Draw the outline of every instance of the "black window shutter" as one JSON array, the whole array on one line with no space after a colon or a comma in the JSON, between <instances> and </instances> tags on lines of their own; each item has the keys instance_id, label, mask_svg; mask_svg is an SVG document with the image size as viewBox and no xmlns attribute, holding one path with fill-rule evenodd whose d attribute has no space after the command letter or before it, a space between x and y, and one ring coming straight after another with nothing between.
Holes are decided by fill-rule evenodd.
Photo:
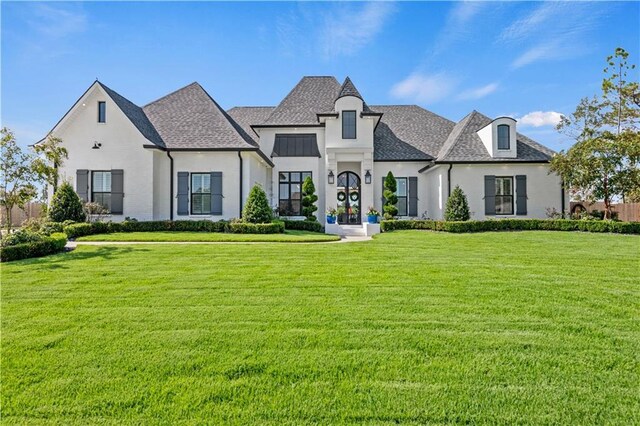
<instances>
[{"instance_id":1,"label":"black window shutter","mask_svg":"<svg viewBox=\"0 0 640 426\"><path fill-rule=\"evenodd\" d=\"M484 175L484 188L485 210L485 215L496 215L495 206L495 198L496 190L495 175Z\"/></svg>"},{"instance_id":2,"label":"black window shutter","mask_svg":"<svg viewBox=\"0 0 640 426\"><path fill-rule=\"evenodd\" d=\"M189 172L178 172L178 181L177 202L178 200L177 209L177 215L189 215Z\"/></svg>"},{"instance_id":3,"label":"black window shutter","mask_svg":"<svg viewBox=\"0 0 640 426\"><path fill-rule=\"evenodd\" d=\"M409 202L408 215L414 217L418 215L418 181L417 177L408 177L409 188L409 192L408 196L409 198Z\"/></svg>"},{"instance_id":4,"label":"black window shutter","mask_svg":"<svg viewBox=\"0 0 640 426\"><path fill-rule=\"evenodd\" d=\"M78 169L76 172L76 191L79 197L85 202L89 201L88 197L89 185L89 170L83 169Z\"/></svg>"},{"instance_id":5,"label":"black window shutter","mask_svg":"<svg viewBox=\"0 0 640 426\"><path fill-rule=\"evenodd\" d=\"M211 215L222 215L223 210L222 207L223 196L222 187L222 172L211 172Z\"/></svg>"},{"instance_id":6,"label":"black window shutter","mask_svg":"<svg viewBox=\"0 0 640 426\"><path fill-rule=\"evenodd\" d=\"M123 214L123 199L124 195L123 190L123 169L112 169L111 172L111 214Z\"/></svg>"},{"instance_id":7,"label":"black window shutter","mask_svg":"<svg viewBox=\"0 0 640 426\"><path fill-rule=\"evenodd\" d=\"M527 215L527 192L526 175L516 175L516 215Z\"/></svg>"}]
</instances>

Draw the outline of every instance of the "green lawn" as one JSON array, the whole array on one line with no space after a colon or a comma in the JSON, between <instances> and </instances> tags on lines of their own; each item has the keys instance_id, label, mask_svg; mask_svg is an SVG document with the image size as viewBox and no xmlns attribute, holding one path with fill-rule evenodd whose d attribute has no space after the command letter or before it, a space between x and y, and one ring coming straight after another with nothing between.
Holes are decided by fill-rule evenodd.
<instances>
[{"instance_id":1,"label":"green lawn","mask_svg":"<svg viewBox=\"0 0 640 426\"><path fill-rule=\"evenodd\" d=\"M313 232L292 230L288 230L283 234L243 234L221 233L199 232L141 232L121 233L101 234L79 237L76 241L113 241L136 242L317 242L336 241L340 239L338 236Z\"/></svg>"},{"instance_id":2,"label":"green lawn","mask_svg":"<svg viewBox=\"0 0 640 426\"><path fill-rule=\"evenodd\" d=\"M81 246L70 253L2 265L1 369L3 423L116 424L381 424L469 423L514 424L640 424L640 238L636 236L551 232L455 234L409 231L384 234L369 242L342 244L181 245Z\"/></svg>"}]
</instances>

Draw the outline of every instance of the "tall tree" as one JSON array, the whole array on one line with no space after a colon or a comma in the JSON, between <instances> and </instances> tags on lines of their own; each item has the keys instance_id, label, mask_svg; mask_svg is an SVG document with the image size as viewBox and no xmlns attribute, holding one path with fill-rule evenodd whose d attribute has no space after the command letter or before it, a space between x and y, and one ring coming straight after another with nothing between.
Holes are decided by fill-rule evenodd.
<instances>
[{"instance_id":1,"label":"tall tree","mask_svg":"<svg viewBox=\"0 0 640 426\"><path fill-rule=\"evenodd\" d=\"M68 153L67 149L61 146L62 140L50 134L42 143L34 145L34 151L38 156L33 162L33 168L40 178L49 184L52 188L54 193L58 190L59 168L63 166L64 160L68 159Z\"/></svg>"},{"instance_id":2,"label":"tall tree","mask_svg":"<svg viewBox=\"0 0 640 426\"><path fill-rule=\"evenodd\" d=\"M0 179L1 183L0 192L0 205L5 209L6 230L10 233L12 225L12 209L16 206L24 210L26 204L36 196L36 187L32 184L36 179L31 163L32 159L28 154L23 152L21 148L17 145L13 132L5 127L0 130L1 137L0 144Z\"/></svg>"},{"instance_id":3,"label":"tall tree","mask_svg":"<svg viewBox=\"0 0 640 426\"><path fill-rule=\"evenodd\" d=\"M574 139L576 143L570 148L555 155L551 163L551 170L558 173L569 188L582 198L592 201L603 200L605 205L605 219L611 219L611 202L618 197L623 199L626 193L636 193L640 187L640 133L638 127L640 116L640 108L633 100L633 95L638 89L638 82L628 81L628 71L635 69L635 65L628 65L628 54L623 48L618 48L613 55L608 57L602 87L602 97L582 98L573 114L563 117L557 127L558 131Z\"/></svg>"}]
</instances>

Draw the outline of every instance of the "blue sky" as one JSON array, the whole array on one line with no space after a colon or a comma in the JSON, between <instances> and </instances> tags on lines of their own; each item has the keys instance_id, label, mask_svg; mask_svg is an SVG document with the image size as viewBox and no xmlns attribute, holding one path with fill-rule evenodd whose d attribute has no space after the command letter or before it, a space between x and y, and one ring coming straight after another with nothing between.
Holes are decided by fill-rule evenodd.
<instances>
[{"instance_id":1,"label":"blue sky","mask_svg":"<svg viewBox=\"0 0 640 426\"><path fill-rule=\"evenodd\" d=\"M417 104L453 120L459 120L474 109L491 116L510 115L519 119L519 131L555 149L568 148L569 142L555 133L552 126L560 114L571 112L580 98L598 93L605 59L618 45L627 48L634 63L640 62L640 2L515 2L279 3L206 3L202 2L86 3L23 3L2 1L1 124L14 130L22 146L41 139L96 78L140 106L196 80L225 108L240 105L276 105L303 75L335 75L341 82L348 74L369 104Z\"/></svg>"}]
</instances>

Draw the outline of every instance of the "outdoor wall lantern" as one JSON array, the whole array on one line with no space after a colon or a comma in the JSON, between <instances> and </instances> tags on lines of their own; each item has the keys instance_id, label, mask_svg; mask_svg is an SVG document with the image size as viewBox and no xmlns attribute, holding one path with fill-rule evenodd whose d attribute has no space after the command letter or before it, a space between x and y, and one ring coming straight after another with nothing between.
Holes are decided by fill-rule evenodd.
<instances>
[{"instance_id":1,"label":"outdoor wall lantern","mask_svg":"<svg viewBox=\"0 0 640 426\"><path fill-rule=\"evenodd\" d=\"M332 170L330 170L328 174L328 184L333 185L334 183L334 174Z\"/></svg>"},{"instance_id":2,"label":"outdoor wall lantern","mask_svg":"<svg viewBox=\"0 0 640 426\"><path fill-rule=\"evenodd\" d=\"M100 149L102 145L101 143L95 142L94 143L94 144L92 148L93 149Z\"/></svg>"},{"instance_id":3,"label":"outdoor wall lantern","mask_svg":"<svg viewBox=\"0 0 640 426\"><path fill-rule=\"evenodd\" d=\"M371 184L372 174L371 176L370 170L366 170L365 177L365 183L367 184Z\"/></svg>"}]
</instances>

